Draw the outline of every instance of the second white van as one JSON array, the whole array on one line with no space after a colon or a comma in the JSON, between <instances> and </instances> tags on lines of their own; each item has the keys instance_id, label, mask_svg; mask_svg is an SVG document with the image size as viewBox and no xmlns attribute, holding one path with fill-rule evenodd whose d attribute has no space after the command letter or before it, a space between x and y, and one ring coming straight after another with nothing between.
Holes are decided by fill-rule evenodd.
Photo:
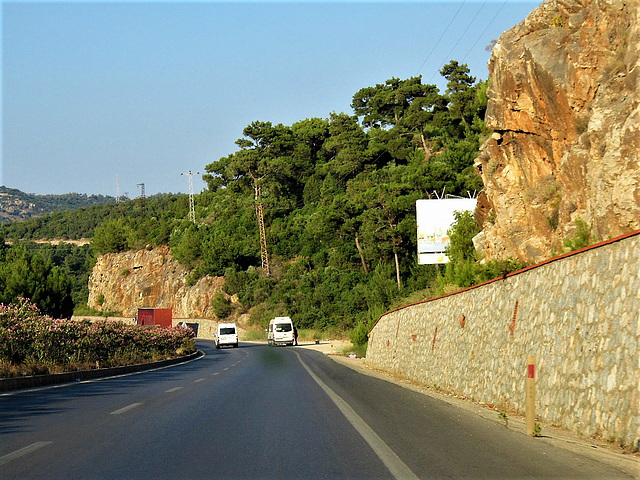
<instances>
[{"instance_id":1,"label":"second white van","mask_svg":"<svg viewBox=\"0 0 640 480\"><path fill-rule=\"evenodd\" d=\"M270 322L267 331L267 336L268 344L273 346L276 345L294 345L294 330L292 321L290 317L274 317Z\"/></svg>"}]
</instances>

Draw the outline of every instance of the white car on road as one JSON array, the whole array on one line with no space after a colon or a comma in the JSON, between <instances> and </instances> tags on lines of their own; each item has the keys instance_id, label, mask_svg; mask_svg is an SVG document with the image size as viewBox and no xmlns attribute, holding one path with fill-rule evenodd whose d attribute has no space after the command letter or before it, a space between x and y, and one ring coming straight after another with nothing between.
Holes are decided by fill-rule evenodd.
<instances>
[{"instance_id":1,"label":"white car on road","mask_svg":"<svg viewBox=\"0 0 640 480\"><path fill-rule=\"evenodd\" d=\"M235 323L219 323L217 327L216 333L214 336L215 347L219 349L219 348L223 346L227 346L238 347L238 335L237 328Z\"/></svg>"}]
</instances>

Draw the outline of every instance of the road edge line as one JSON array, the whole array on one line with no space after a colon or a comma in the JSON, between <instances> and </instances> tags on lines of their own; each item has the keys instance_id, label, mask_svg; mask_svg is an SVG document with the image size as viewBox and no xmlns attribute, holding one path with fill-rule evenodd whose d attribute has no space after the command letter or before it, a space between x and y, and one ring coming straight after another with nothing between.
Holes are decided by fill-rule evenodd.
<instances>
[{"instance_id":1,"label":"road edge line","mask_svg":"<svg viewBox=\"0 0 640 480\"><path fill-rule=\"evenodd\" d=\"M307 372L312 378L322 389L371 448L389 470L393 477L399 480L416 480L419 478L413 472L364 420L359 416L351 406L320 379L308 366L302 359L298 352L294 352L300 362Z\"/></svg>"}]
</instances>

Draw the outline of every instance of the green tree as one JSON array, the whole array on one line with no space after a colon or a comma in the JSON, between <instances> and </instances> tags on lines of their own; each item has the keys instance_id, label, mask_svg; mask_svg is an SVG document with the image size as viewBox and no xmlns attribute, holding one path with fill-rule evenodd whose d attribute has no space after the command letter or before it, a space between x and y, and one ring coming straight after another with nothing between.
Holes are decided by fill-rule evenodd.
<instances>
[{"instance_id":1,"label":"green tree","mask_svg":"<svg viewBox=\"0 0 640 480\"><path fill-rule=\"evenodd\" d=\"M94 235L92 241L92 246L97 254L114 253L122 252L128 249L128 241L131 231L130 225L122 218L109 218L95 229Z\"/></svg>"},{"instance_id":2,"label":"green tree","mask_svg":"<svg viewBox=\"0 0 640 480\"><path fill-rule=\"evenodd\" d=\"M424 152L424 157L427 161L432 154L431 139L438 130L434 124L430 125L446 107L446 101L435 85L428 85L422 84L420 76L402 80L395 78L389 79L383 84L378 84L374 87L367 87L360 90L353 97L352 106L357 116L362 118L362 124L366 127L385 130L387 127L391 127L382 137L387 141L396 158L404 159L411 150L413 144L417 144Z\"/></svg>"},{"instance_id":3,"label":"green tree","mask_svg":"<svg viewBox=\"0 0 640 480\"><path fill-rule=\"evenodd\" d=\"M464 123L470 123L473 117L477 113L476 94L474 87L476 78L470 75L470 71L467 64L459 64L456 60L452 60L440 70L441 75L448 80L446 94L450 100L449 109L451 118L458 119Z\"/></svg>"},{"instance_id":4,"label":"green tree","mask_svg":"<svg viewBox=\"0 0 640 480\"><path fill-rule=\"evenodd\" d=\"M231 314L232 310L231 304L228 299L226 299L222 292L218 291L212 299L211 303L214 313L218 318L225 319Z\"/></svg>"},{"instance_id":5,"label":"green tree","mask_svg":"<svg viewBox=\"0 0 640 480\"><path fill-rule=\"evenodd\" d=\"M479 227L474 217L472 212L468 211L459 212L457 210L454 214L455 221L448 233L450 242L446 249L446 251L449 261L446 266L445 275L446 283L459 285L461 287L468 287L476 284L477 266L478 259L475 248L472 241L473 237L479 233Z\"/></svg>"},{"instance_id":6,"label":"green tree","mask_svg":"<svg viewBox=\"0 0 640 480\"><path fill-rule=\"evenodd\" d=\"M73 304L71 286L71 282L61 269L44 260L40 254L31 254L24 244L18 244L2 250L0 261L0 302L7 304L15 302L20 298L29 298L42 312L57 318L70 318L73 312Z\"/></svg>"},{"instance_id":7,"label":"green tree","mask_svg":"<svg viewBox=\"0 0 640 480\"><path fill-rule=\"evenodd\" d=\"M362 223L359 229L363 238L369 246L375 248L378 258L384 258L389 252L393 257L395 266L398 291L402 289L402 278L400 266L400 256L404 251L403 247L407 245L409 236L415 236L415 216L413 212L413 206L420 193L413 190L403 177L409 167L391 165L382 169L361 175L349 184L348 194L352 197L354 202L359 202L361 213L360 218Z\"/></svg>"}]
</instances>

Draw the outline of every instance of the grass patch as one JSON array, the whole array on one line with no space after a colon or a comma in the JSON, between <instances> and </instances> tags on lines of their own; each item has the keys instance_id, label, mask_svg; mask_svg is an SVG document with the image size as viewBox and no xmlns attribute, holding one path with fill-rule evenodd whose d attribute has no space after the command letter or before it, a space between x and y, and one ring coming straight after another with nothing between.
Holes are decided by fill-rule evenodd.
<instances>
[{"instance_id":1,"label":"grass patch","mask_svg":"<svg viewBox=\"0 0 640 480\"><path fill-rule=\"evenodd\" d=\"M246 341L267 341L267 335L263 328L257 327L253 327L246 330L242 331L241 340Z\"/></svg>"},{"instance_id":2,"label":"grass patch","mask_svg":"<svg viewBox=\"0 0 640 480\"><path fill-rule=\"evenodd\" d=\"M368 343L366 343L362 345L352 345L351 347L344 350L345 355L354 354L359 358L365 358L367 349Z\"/></svg>"}]
</instances>

